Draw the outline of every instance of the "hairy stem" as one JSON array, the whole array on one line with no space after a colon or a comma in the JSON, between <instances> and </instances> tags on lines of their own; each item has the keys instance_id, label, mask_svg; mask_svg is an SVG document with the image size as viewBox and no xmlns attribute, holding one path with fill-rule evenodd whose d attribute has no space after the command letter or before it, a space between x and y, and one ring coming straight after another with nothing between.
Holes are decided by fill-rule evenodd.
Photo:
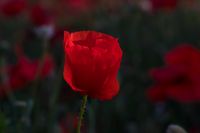
<instances>
[{"instance_id":1,"label":"hairy stem","mask_svg":"<svg viewBox=\"0 0 200 133\"><path fill-rule=\"evenodd\" d=\"M77 128L77 133L81 133L81 127L83 118L85 111L87 101L87 97L89 96L86 95L84 96L83 97L80 110L78 123Z\"/></svg>"}]
</instances>

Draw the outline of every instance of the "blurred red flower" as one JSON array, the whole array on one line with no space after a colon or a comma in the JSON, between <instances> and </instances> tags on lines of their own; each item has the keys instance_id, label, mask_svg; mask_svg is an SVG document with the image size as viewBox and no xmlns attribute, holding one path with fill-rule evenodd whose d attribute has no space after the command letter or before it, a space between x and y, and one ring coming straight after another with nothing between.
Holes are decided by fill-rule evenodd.
<instances>
[{"instance_id":1,"label":"blurred red flower","mask_svg":"<svg viewBox=\"0 0 200 133\"><path fill-rule=\"evenodd\" d=\"M189 45L185 44L174 49L170 52L166 54L165 58L166 66L163 68L156 68L151 70L150 73L151 77L155 80L156 84L157 85L155 85L149 89L147 93L150 100L156 102L163 101L169 99L184 103L191 102L199 101L200 99L200 50L196 49Z\"/></svg>"},{"instance_id":2,"label":"blurred red flower","mask_svg":"<svg viewBox=\"0 0 200 133\"><path fill-rule=\"evenodd\" d=\"M64 4L67 6L70 11L72 11L72 13L77 13L77 12L81 13L82 11L86 11L91 9L93 7L94 3L94 1L92 0L64 0Z\"/></svg>"},{"instance_id":3,"label":"blurred red flower","mask_svg":"<svg viewBox=\"0 0 200 133\"><path fill-rule=\"evenodd\" d=\"M153 12L154 11L161 10L161 9L168 10L173 10L177 7L178 1L179 0L150 0L151 2Z\"/></svg>"},{"instance_id":4,"label":"blurred red flower","mask_svg":"<svg viewBox=\"0 0 200 133\"><path fill-rule=\"evenodd\" d=\"M189 133L199 133L200 132L200 128L197 126L195 126L189 129Z\"/></svg>"},{"instance_id":5,"label":"blurred red flower","mask_svg":"<svg viewBox=\"0 0 200 133\"><path fill-rule=\"evenodd\" d=\"M5 88L6 90L8 86L9 88L7 89L11 89L11 91L17 90L22 88L29 84L30 83L34 80L38 69L39 64L39 60L36 60L32 61L28 58L25 56L21 56L18 60L17 64L10 66L7 68L8 84L4 84L0 85L0 96L4 96L5 94ZM45 59L40 76L41 79L43 79L46 77L53 71L54 67L54 63L53 59L50 55L45 58Z\"/></svg>"},{"instance_id":6,"label":"blurred red flower","mask_svg":"<svg viewBox=\"0 0 200 133\"><path fill-rule=\"evenodd\" d=\"M30 10L30 17L31 21L34 26L41 26L48 25L52 23L53 23L53 13L49 10L43 6L41 5L34 5Z\"/></svg>"},{"instance_id":7,"label":"blurred red flower","mask_svg":"<svg viewBox=\"0 0 200 133\"><path fill-rule=\"evenodd\" d=\"M17 15L21 13L25 10L27 5L27 1L25 0L2 0L0 3L0 9L1 13L5 15L5 16L12 17Z\"/></svg>"},{"instance_id":8,"label":"blurred red flower","mask_svg":"<svg viewBox=\"0 0 200 133\"><path fill-rule=\"evenodd\" d=\"M71 132L75 131L76 128L78 123L78 116L75 115L71 113L66 113L68 114L64 117L65 118L61 120L59 124L60 130L61 128L61 133L73 133ZM83 123L82 128L82 132L85 133L87 132L87 129L84 122Z\"/></svg>"},{"instance_id":9,"label":"blurred red flower","mask_svg":"<svg viewBox=\"0 0 200 133\"><path fill-rule=\"evenodd\" d=\"M97 32L91 31L84 31L80 32L76 32L71 34L67 32L64 33L65 55L66 55L64 69L64 78L68 83L74 91L79 92L82 94L90 96L90 97L102 100L106 100L110 99L118 93L119 89L119 84L116 78L120 64L122 56L122 52L118 43L117 39L105 34Z\"/></svg>"}]
</instances>

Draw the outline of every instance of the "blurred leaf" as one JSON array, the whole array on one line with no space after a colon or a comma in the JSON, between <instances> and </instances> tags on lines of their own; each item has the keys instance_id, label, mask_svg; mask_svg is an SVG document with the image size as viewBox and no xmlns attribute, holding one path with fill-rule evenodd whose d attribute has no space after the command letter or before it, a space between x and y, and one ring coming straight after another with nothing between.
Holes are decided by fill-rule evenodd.
<instances>
[{"instance_id":1,"label":"blurred leaf","mask_svg":"<svg viewBox=\"0 0 200 133\"><path fill-rule=\"evenodd\" d=\"M6 119L5 115L1 112L0 113L0 133L6 133L6 126L7 128L6 123Z\"/></svg>"}]
</instances>

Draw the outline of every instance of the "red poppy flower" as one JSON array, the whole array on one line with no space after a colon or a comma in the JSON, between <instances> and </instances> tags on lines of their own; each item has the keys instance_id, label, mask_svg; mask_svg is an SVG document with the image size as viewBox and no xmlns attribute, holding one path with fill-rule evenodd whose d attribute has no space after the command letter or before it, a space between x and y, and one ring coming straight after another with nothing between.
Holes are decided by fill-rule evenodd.
<instances>
[{"instance_id":1,"label":"red poppy flower","mask_svg":"<svg viewBox=\"0 0 200 133\"><path fill-rule=\"evenodd\" d=\"M1 2L0 3L0 11L6 16L10 17L15 16L19 14L25 10L27 5L27 4L26 0L6 0Z\"/></svg>"},{"instance_id":2,"label":"red poppy flower","mask_svg":"<svg viewBox=\"0 0 200 133\"><path fill-rule=\"evenodd\" d=\"M151 100L156 102L165 100L170 99L180 102L186 103L187 102L192 102L199 101L200 99L200 51L194 48L189 45L183 45L178 47L166 54L165 58L166 66L163 68L157 68L153 69L150 73L152 78L156 81L156 85L152 87L148 91L148 96Z\"/></svg>"},{"instance_id":3,"label":"red poppy flower","mask_svg":"<svg viewBox=\"0 0 200 133\"><path fill-rule=\"evenodd\" d=\"M5 94L5 89L10 88L11 90L12 91L20 89L24 87L30 83L30 82L34 80L38 69L39 63L39 61L37 60L32 61L27 58L28 57L23 56L21 57L20 57L17 63L17 64L10 66L7 69L8 85L6 84L0 85L0 96L4 96ZM45 59L44 65L43 65L41 73L40 78L43 79L49 75L53 70L54 68L54 64L53 60L51 56L47 56Z\"/></svg>"},{"instance_id":4,"label":"red poppy flower","mask_svg":"<svg viewBox=\"0 0 200 133\"><path fill-rule=\"evenodd\" d=\"M35 5L31 8L30 12L30 16L31 22L32 22L34 26L42 26L51 24L53 21L53 16L52 12L47 9L41 5Z\"/></svg>"},{"instance_id":5,"label":"red poppy flower","mask_svg":"<svg viewBox=\"0 0 200 133\"><path fill-rule=\"evenodd\" d=\"M122 56L122 52L119 46L117 39L105 34L93 31L83 31L77 32L71 34L67 32L64 33L65 52L66 58L65 57L64 74L64 78L68 83L74 91L79 92L82 94L90 96L90 97L102 100L106 100L110 99L117 94L119 89L119 85L117 79L116 79Z\"/></svg>"},{"instance_id":6,"label":"red poppy flower","mask_svg":"<svg viewBox=\"0 0 200 133\"><path fill-rule=\"evenodd\" d=\"M150 0L151 2L153 12L154 11L161 10L162 9L167 10L171 11L169 10L173 10L177 7L178 1L176 0Z\"/></svg>"}]
</instances>

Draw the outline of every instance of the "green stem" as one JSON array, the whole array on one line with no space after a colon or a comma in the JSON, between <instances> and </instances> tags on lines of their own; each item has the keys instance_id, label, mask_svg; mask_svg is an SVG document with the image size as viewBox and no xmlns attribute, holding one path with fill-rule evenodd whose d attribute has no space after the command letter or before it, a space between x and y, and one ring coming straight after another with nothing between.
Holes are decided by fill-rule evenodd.
<instances>
[{"instance_id":1,"label":"green stem","mask_svg":"<svg viewBox=\"0 0 200 133\"><path fill-rule=\"evenodd\" d=\"M4 90L11 104L14 105L16 101L16 100L11 90L8 79L9 78L7 74L7 71L5 70L6 66L6 62L4 56L0 56L0 67L3 68L2 72L0 74L2 81L0 81L1 82L5 85L6 85L6 88Z\"/></svg>"},{"instance_id":2,"label":"green stem","mask_svg":"<svg viewBox=\"0 0 200 133\"><path fill-rule=\"evenodd\" d=\"M0 72L0 76L2 81L0 81L0 82L6 86L6 88L4 88L5 93L8 99L11 104L13 110L15 110L15 106L16 100L15 96L14 96L10 86L9 79L6 69L6 63L5 58L4 56L0 56L0 67L2 68L2 72ZM16 132L19 133L20 133L20 129L21 131L19 124L20 126L20 122L18 121L20 121L17 117L16 111L13 111L13 118L15 119L16 123L18 123L16 126Z\"/></svg>"},{"instance_id":3,"label":"green stem","mask_svg":"<svg viewBox=\"0 0 200 133\"><path fill-rule=\"evenodd\" d=\"M60 69L58 73L58 74L55 85L53 88L53 92L50 99L49 104L49 111L47 125L47 133L53 133L53 130L55 118L56 114L55 116L57 109L57 103L59 92L60 94L60 90L62 83L62 73L63 69Z\"/></svg>"},{"instance_id":4,"label":"green stem","mask_svg":"<svg viewBox=\"0 0 200 133\"><path fill-rule=\"evenodd\" d=\"M43 52L40 58L40 59L37 70L35 76L33 83L33 84L32 88L33 86L31 93L32 93L33 101L33 105L34 111L33 113L34 117L33 128L33 132L37 132L38 124L38 120L39 118L38 117L40 112L39 105L40 107L39 103L40 103L38 99L39 99L38 96L38 90L40 78L42 71L45 61L45 59L48 53L48 41L45 37L44 39L43 46Z\"/></svg>"},{"instance_id":5,"label":"green stem","mask_svg":"<svg viewBox=\"0 0 200 133\"><path fill-rule=\"evenodd\" d=\"M81 127L84 113L85 113L86 104L87 102L87 97L89 96L86 95L84 96L83 97L80 110L78 123L77 128L77 133L81 133Z\"/></svg>"}]
</instances>

